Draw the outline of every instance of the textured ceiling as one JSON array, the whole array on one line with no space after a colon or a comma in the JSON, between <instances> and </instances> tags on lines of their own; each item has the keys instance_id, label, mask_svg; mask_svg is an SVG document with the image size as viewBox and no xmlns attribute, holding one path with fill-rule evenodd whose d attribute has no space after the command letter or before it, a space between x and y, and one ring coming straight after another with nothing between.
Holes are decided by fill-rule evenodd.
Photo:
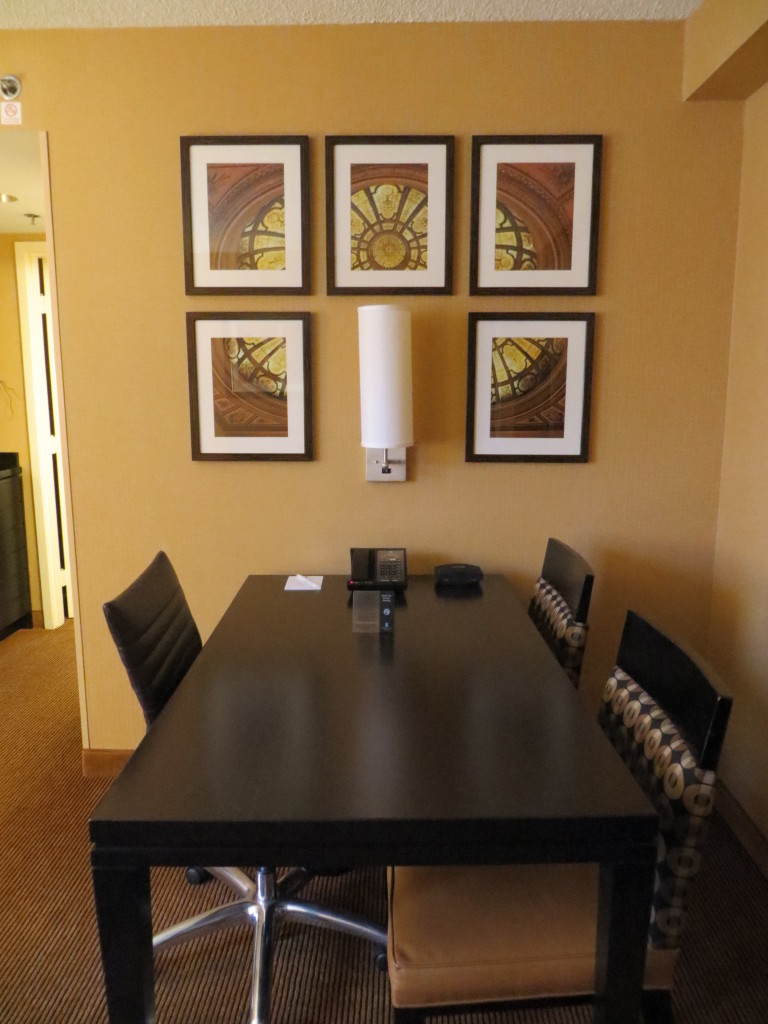
<instances>
[{"instance_id":1,"label":"textured ceiling","mask_svg":"<svg viewBox=\"0 0 768 1024\"><path fill-rule=\"evenodd\" d=\"M440 22L612 20L660 20L683 19L701 4L701 0L3 0L0 4L0 29L74 27L135 27L197 25L309 24Z\"/></svg>"}]
</instances>

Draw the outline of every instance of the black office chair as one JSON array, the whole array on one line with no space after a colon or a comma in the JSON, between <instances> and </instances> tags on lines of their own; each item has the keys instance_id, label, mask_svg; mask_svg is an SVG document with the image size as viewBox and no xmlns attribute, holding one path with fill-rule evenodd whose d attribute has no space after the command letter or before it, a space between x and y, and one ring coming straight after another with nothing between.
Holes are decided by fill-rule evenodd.
<instances>
[{"instance_id":1,"label":"black office chair","mask_svg":"<svg viewBox=\"0 0 768 1024\"><path fill-rule=\"evenodd\" d=\"M587 620L594 579L592 569L583 557L570 547L557 539L549 538L542 569L529 605L529 614L574 685L578 687L588 630Z\"/></svg>"},{"instance_id":2,"label":"black office chair","mask_svg":"<svg viewBox=\"0 0 768 1024\"><path fill-rule=\"evenodd\" d=\"M598 865L577 863L466 867L397 867L389 871L389 918L388 963L395 1024L419 1024L428 1013L467 1012L467 1006L500 1005L522 1000L586 998L594 995L598 876ZM714 673L635 613L628 612L615 667L604 690L598 720L625 763L660 813L658 855L648 938L643 999L644 1020L657 1024L673 1021L671 991L690 885L697 872L714 798L717 767L732 701L718 691ZM626 770L617 758L617 770Z\"/></svg>"},{"instance_id":3,"label":"black office chair","mask_svg":"<svg viewBox=\"0 0 768 1024\"><path fill-rule=\"evenodd\" d=\"M159 715L202 649L200 635L176 574L166 554L161 550L136 580L117 597L102 606L108 626L143 711L148 729ZM269 1018L271 967L274 927L278 919L302 921L363 937L380 947L379 962L383 961L387 931L355 915L340 913L317 904L291 898L314 875L302 866L286 871L279 879L273 867L261 866L253 879L237 867L189 868L186 875L191 882L213 875L239 898L174 925L152 937L154 950L165 948L210 932L248 922L254 927L253 978L249 1024L259 1024Z\"/></svg>"}]
</instances>

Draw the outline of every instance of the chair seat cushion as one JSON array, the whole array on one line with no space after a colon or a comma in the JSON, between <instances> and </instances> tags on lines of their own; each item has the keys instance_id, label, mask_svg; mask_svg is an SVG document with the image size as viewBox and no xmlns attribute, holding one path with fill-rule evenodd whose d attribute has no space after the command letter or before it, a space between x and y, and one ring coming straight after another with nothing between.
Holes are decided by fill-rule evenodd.
<instances>
[{"instance_id":1,"label":"chair seat cushion","mask_svg":"<svg viewBox=\"0 0 768 1024\"><path fill-rule=\"evenodd\" d=\"M457 867L397 867L389 872L388 965L393 1005L399 1007L444 1005L544 997L589 995L594 992L598 866L593 864L520 865ZM644 987L670 989L677 950L649 950Z\"/></svg>"}]
</instances>

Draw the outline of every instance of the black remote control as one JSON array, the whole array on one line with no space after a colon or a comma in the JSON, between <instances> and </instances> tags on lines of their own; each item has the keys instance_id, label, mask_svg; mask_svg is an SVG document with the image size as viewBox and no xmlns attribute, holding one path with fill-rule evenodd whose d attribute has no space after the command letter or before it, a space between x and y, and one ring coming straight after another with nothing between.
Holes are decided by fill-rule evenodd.
<instances>
[{"instance_id":1,"label":"black remote control","mask_svg":"<svg viewBox=\"0 0 768 1024\"><path fill-rule=\"evenodd\" d=\"M380 633L392 633L394 629L394 612L395 606L394 595L394 591L390 590L380 591L379 626Z\"/></svg>"}]
</instances>

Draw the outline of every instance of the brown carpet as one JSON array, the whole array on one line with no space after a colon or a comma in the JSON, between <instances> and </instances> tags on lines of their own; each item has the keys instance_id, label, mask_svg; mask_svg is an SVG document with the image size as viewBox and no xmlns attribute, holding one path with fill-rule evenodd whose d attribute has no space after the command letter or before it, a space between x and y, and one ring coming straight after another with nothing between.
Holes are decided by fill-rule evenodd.
<instances>
[{"instance_id":1,"label":"brown carpet","mask_svg":"<svg viewBox=\"0 0 768 1024\"><path fill-rule=\"evenodd\" d=\"M89 873L88 813L108 784L82 778L72 625L53 631L20 631L0 643L0 869L0 1024L107 1024ZM702 873L693 892L691 914L675 989L677 1024L761 1024L768 1021L768 883L721 820L715 818ZM275 966L272 1024L391 1024L387 977L376 970L367 943L290 924L280 931ZM249 994L249 932L244 928L199 939L156 957L157 1024L244 1024ZM178 869L158 869L152 872L154 926L162 926L227 898L216 882L191 889ZM367 870L313 882L306 894L384 920L385 900L382 871ZM562 1005L492 1014L479 1013L453 1019L453 1024L589 1024L590 1007Z\"/></svg>"}]
</instances>

